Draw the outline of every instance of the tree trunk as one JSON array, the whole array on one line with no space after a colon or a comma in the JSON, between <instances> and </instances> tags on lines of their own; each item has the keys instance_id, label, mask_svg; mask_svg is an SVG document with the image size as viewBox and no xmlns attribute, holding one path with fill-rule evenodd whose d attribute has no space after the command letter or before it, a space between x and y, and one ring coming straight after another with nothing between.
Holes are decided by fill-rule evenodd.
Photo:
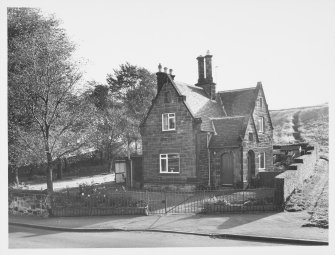
<instances>
[{"instance_id":1,"label":"tree trunk","mask_svg":"<svg viewBox=\"0 0 335 255\"><path fill-rule=\"evenodd\" d=\"M19 171L17 166L14 166L14 176L15 174L14 178L16 178L14 180L17 185L19 185Z\"/></svg>"},{"instance_id":2,"label":"tree trunk","mask_svg":"<svg viewBox=\"0 0 335 255\"><path fill-rule=\"evenodd\" d=\"M135 153L137 156L138 147L137 142L137 138L135 141Z\"/></svg>"},{"instance_id":3,"label":"tree trunk","mask_svg":"<svg viewBox=\"0 0 335 255\"><path fill-rule=\"evenodd\" d=\"M46 151L47 161L47 170L46 168L47 176L47 188L48 194L52 194L53 192L53 182L52 171L53 173L52 164L52 160L51 153L48 151Z\"/></svg>"},{"instance_id":4,"label":"tree trunk","mask_svg":"<svg viewBox=\"0 0 335 255\"><path fill-rule=\"evenodd\" d=\"M64 158L64 170L65 172L69 172L68 163L66 158Z\"/></svg>"},{"instance_id":5,"label":"tree trunk","mask_svg":"<svg viewBox=\"0 0 335 255\"><path fill-rule=\"evenodd\" d=\"M61 180L63 176L63 172L62 161L59 157L57 160L58 165L57 174L57 179L60 180Z\"/></svg>"}]
</instances>

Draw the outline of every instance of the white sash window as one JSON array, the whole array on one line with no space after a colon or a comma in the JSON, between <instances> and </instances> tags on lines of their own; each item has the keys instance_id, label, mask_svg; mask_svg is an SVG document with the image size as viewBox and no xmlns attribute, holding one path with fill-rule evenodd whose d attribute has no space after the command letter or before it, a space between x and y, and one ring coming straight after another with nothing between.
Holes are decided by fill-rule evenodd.
<instances>
[{"instance_id":1,"label":"white sash window","mask_svg":"<svg viewBox=\"0 0 335 255\"><path fill-rule=\"evenodd\" d=\"M176 129L175 120L175 113L166 113L162 114L162 131L167 131L174 130Z\"/></svg>"},{"instance_id":2,"label":"white sash window","mask_svg":"<svg viewBox=\"0 0 335 255\"><path fill-rule=\"evenodd\" d=\"M179 154L160 154L160 173L179 173L180 171L180 158Z\"/></svg>"}]
</instances>

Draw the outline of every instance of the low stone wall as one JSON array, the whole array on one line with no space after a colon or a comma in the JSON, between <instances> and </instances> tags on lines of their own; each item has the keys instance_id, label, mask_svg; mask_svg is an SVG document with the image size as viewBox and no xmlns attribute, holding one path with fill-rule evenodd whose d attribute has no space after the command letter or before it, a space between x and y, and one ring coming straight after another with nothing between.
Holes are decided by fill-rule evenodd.
<instances>
[{"instance_id":1,"label":"low stone wall","mask_svg":"<svg viewBox=\"0 0 335 255\"><path fill-rule=\"evenodd\" d=\"M192 191L196 190L197 186L199 186L200 185L192 184L170 184L148 183L144 183L144 189L155 191L165 191L163 190L170 191L179 191L183 192L183 191L187 192L188 191Z\"/></svg>"},{"instance_id":2,"label":"low stone wall","mask_svg":"<svg viewBox=\"0 0 335 255\"><path fill-rule=\"evenodd\" d=\"M40 193L23 193L17 192L14 193L10 192L9 194L8 205L8 213L11 215L40 216L44 217L48 217L49 215L49 211L50 207L48 197L46 194Z\"/></svg>"},{"instance_id":3,"label":"low stone wall","mask_svg":"<svg viewBox=\"0 0 335 255\"><path fill-rule=\"evenodd\" d=\"M79 208L73 207L54 207L51 211L51 215L57 217L63 217L84 216L98 216L119 215L148 215L148 209L143 207L141 208L131 208L127 207L115 208L93 208L77 207Z\"/></svg>"},{"instance_id":4,"label":"low stone wall","mask_svg":"<svg viewBox=\"0 0 335 255\"><path fill-rule=\"evenodd\" d=\"M131 202L126 197L110 198L105 198L106 205L101 207L94 206L93 203L94 198L85 202L85 200L81 202L80 207L74 200L69 203L66 201L67 197L61 194L56 194L49 196L44 192L24 190L25 191L18 190L13 191L9 191L8 202L8 211L9 215L34 216L48 217L51 216L61 217L82 216L95 216L118 215L148 215L148 207L145 205L135 205L137 206L126 204ZM124 199L125 205L108 204L106 203L112 200L117 203ZM58 203L62 202L67 203L66 206L58 206L54 202L55 198L58 198ZM131 201L134 203L136 200ZM142 201L138 201L139 204Z\"/></svg>"},{"instance_id":5,"label":"low stone wall","mask_svg":"<svg viewBox=\"0 0 335 255\"><path fill-rule=\"evenodd\" d=\"M275 177L282 173L284 171L275 171L277 172L271 171L273 172L259 172L258 175L259 179L258 184L260 187L266 187L273 188L275 184Z\"/></svg>"},{"instance_id":6,"label":"low stone wall","mask_svg":"<svg viewBox=\"0 0 335 255\"><path fill-rule=\"evenodd\" d=\"M319 158L318 150L319 150L318 144L313 144L314 149L309 151L309 153L299 157L295 159L295 163L290 165L288 170L276 176L274 180L274 184L276 189L281 190L284 203L290 196L294 190L301 188L305 180L309 178L313 173L315 165Z\"/></svg>"}]
</instances>

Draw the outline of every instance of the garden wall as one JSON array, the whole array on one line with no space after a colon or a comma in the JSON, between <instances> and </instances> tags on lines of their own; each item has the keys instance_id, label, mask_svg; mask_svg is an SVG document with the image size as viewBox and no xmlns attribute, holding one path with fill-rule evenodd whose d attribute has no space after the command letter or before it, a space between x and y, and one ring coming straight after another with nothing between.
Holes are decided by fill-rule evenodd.
<instances>
[{"instance_id":1,"label":"garden wall","mask_svg":"<svg viewBox=\"0 0 335 255\"><path fill-rule=\"evenodd\" d=\"M146 203L144 200L145 193L141 192L137 193L131 192L118 192L108 195L89 195L71 194L55 193L51 196L49 196L44 192L24 190L16 190L14 191L9 191L8 202L8 209L9 215L36 216L48 217L49 216L63 217L80 216L94 216L117 215L148 215L148 208Z\"/></svg>"},{"instance_id":2,"label":"garden wall","mask_svg":"<svg viewBox=\"0 0 335 255\"><path fill-rule=\"evenodd\" d=\"M297 189L301 188L305 180L309 178L313 173L316 163L319 158L318 152L319 148L318 144L313 144L314 148L308 152L304 155L296 158L294 163L289 166L289 169L275 177L274 182L275 187L282 192L283 203L285 202L293 192L296 188Z\"/></svg>"},{"instance_id":3,"label":"garden wall","mask_svg":"<svg viewBox=\"0 0 335 255\"><path fill-rule=\"evenodd\" d=\"M33 216L31 215L38 216L47 217L49 214L49 209L50 207L48 198L46 193L36 191L32 192L26 191L24 193L20 192L9 192L8 203L8 211L10 215L20 215Z\"/></svg>"}]
</instances>

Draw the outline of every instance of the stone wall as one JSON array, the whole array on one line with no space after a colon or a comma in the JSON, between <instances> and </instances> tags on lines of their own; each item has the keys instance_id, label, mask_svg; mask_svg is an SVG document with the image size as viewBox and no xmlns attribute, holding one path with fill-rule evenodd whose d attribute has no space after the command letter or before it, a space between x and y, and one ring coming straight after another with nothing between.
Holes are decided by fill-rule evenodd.
<instances>
[{"instance_id":1,"label":"stone wall","mask_svg":"<svg viewBox=\"0 0 335 255\"><path fill-rule=\"evenodd\" d=\"M259 172L264 172L273 171L273 131L271 125L271 120L268 111L263 91L259 89L259 93L256 100L254 110L252 116L249 120L243 141L243 177L244 187L248 182L248 153L250 150L254 152L255 156L255 173L256 177ZM259 159L260 153L265 152L265 169L259 169ZM265 121L264 132L259 132L259 126L258 119L261 117L263 117ZM251 142L249 139L249 133L253 133L253 139ZM262 98L262 106L259 101Z\"/></svg>"},{"instance_id":2,"label":"stone wall","mask_svg":"<svg viewBox=\"0 0 335 255\"><path fill-rule=\"evenodd\" d=\"M310 151L306 154L295 159L295 161L300 163L294 163L290 165L288 170L276 176L274 182L276 188L282 191L283 201L287 200L293 192L295 190L301 188L305 180L307 180L313 173L316 164L319 158L319 154L318 152L319 148L318 144L314 144L314 149Z\"/></svg>"},{"instance_id":3,"label":"stone wall","mask_svg":"<svg viewBox=\"0 0 335 255\"><path fill-rule=\"evenodd\" d=\"M153 105L144 125L141 129L143 158L143 177L144 187L154 186L156 184L176 184L183 183L185 184L194 182L197 178L196 174L196 131L193 127L193 119L190 113L187 109L184 103L183 98L179 96L172 84L166 82L161 89ZM168 154L170 153L178 153L180 157L180 173L160 173L160 154ZM162 113L175 113L176 119L176 129L169 131L162 131ZM169 100L165 99L168 92Z\"/></svg>"},{"instance_id":4,"label":"stone wall","mask_svg":"<svg viewBox=\"0 0 335 255\"><path fill-rule=\"evenodd\" d=\"M26 192L25 193L19 192L9 192L8 203L8 211L10 215L40 216L45 217L49 216L50 202L49 204L48 196L45 194L34 192L36 193Z\"/></svg>"},{"instance_id":5,"label":"stone wall","mask_svg":"<svg viewBox=\"0 0 335 255\"><path fill-rule=\"evenodd\" d=\"M202 185L206 186L207 184L208 186L209 172L209 157L207 145L207 136L208 136L207 132L199 132L197 135L197 176Z\"/></svg>"}]
</instances>

